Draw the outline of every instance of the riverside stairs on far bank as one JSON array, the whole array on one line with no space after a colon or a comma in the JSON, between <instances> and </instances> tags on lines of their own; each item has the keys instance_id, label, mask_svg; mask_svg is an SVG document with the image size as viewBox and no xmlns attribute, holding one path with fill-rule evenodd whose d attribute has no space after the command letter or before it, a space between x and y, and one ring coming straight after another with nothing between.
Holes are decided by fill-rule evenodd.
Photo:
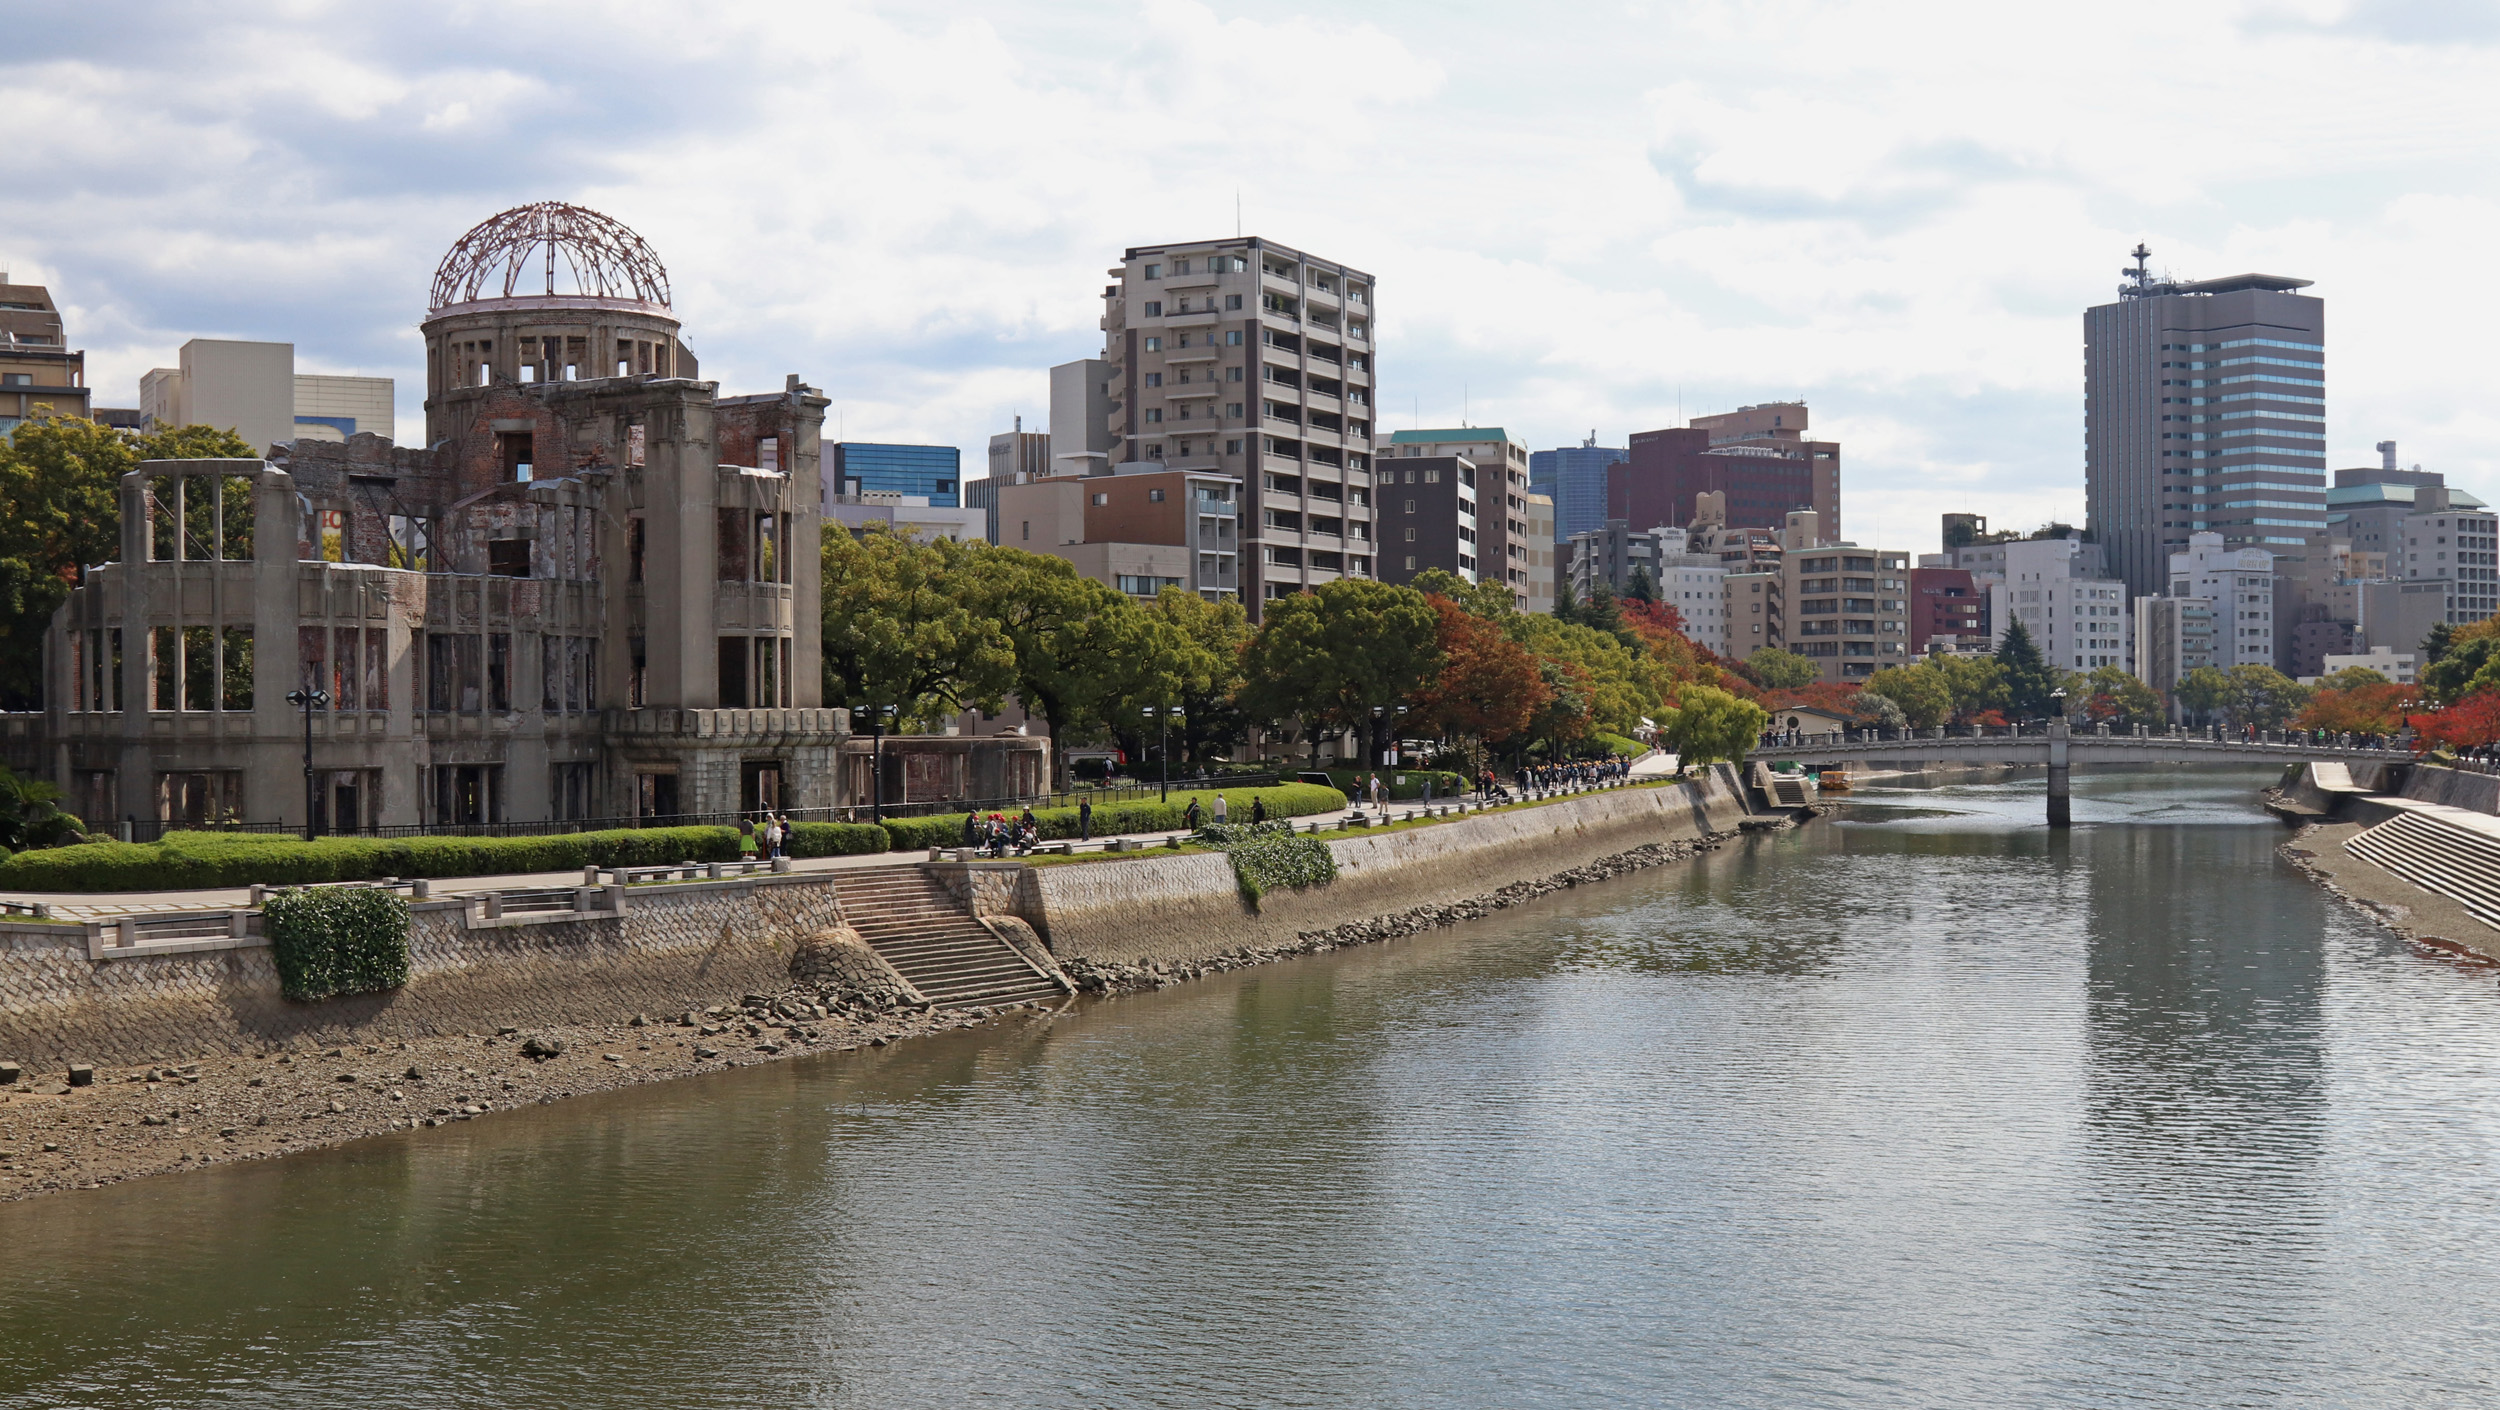
<instances>
[{"instance_id":1,"label":"riverside stairs on far bank","mask_svg":"<svg viewBox=\"0 0 2500 1410\"><path fill-rule=\"evenodd\" d=\"M2292 824L2351 827L2340 843L2346 853L2420 889L2454 902L2489 932L2500 932L2500 778L2431 765L2394 761L2357 763L2322 759L2290 768L2268 803L2270 812ZM2486 955L2500 952L2500 935L2451 937Z\"/></svg>"},{"instance_id":2,"label":"riverside stairs on far bank","mask_svg":"<svg viewBox=\"0 0 2500 1410\"><path fill-rule=\"evenodd\" d=\"M914 1006L968 1007L1043 1000L1073 988L1061 962L1192 962L1292 942L1298 935L1544 878L1650 844L1690 841L1733 830L1748 808L1734 768L1722 765L1680 782L1604 789L1404 828L1329 836L1338 878L1318 888L1269 891L1253 910L1223 854L1158 851L1040 866L1013 861L898 862L711 880L460 895L412 903L411 979L399 989L301 1004L283 998L258 912L247 907L161 919L147 914L73 922L0 920L0 1056L40 1071L78 1063L155 1062L310 1045L326 1047L545 1024L599 1024L741 1002L830 967Z\"/></svg>"}]
</instances>

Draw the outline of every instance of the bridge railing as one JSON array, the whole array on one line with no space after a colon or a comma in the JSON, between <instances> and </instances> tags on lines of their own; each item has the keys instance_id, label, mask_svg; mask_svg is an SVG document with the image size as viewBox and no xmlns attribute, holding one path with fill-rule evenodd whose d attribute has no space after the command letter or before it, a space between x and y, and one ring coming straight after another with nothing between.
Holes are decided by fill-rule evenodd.
<instances>
[{"instance_id":1,"label":"bridge railing","mask_svg":"<svg viewBox=\"0 0 2500 1410\"><path fill-rule=\"evenodd\" d=\"M2287 730L2232 729L2219 725L2158 727L2100 722L2070 728L2070 740L2131 739L2227 747L2278 746L2289 748L2385 751L2394 754L2410 754L2411 742L2402 736ZM2004 725L1955 725L1897 729L1871 728L1824 731L1766 731L1758 747L1766 751L1783 748L1824 749L1861 745L1988 740L2046 741L2051 735L2047 722Z\"/></svg>"}]
</instances>

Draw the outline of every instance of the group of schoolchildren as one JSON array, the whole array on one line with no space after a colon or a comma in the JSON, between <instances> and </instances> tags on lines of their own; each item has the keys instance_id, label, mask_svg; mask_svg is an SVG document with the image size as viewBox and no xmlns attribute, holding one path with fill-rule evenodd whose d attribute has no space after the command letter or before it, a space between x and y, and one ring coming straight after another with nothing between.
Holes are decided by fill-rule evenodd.
<instances>
[{"instance_id":1,"label":"group of schoolchildren","mask_svg":"<svg viewBox=\"0 0 2500 1410\"><path fill-rule=\"evenodd\" d=\"M1004 857L1011 851L1020 856L1029 854L1039 840L1038 820L1029 807L1013 820L1000 813L992 812L985 818L977 812L967 813L963 831L963 846L996 857Z\"/></svg>"}]
</instances>

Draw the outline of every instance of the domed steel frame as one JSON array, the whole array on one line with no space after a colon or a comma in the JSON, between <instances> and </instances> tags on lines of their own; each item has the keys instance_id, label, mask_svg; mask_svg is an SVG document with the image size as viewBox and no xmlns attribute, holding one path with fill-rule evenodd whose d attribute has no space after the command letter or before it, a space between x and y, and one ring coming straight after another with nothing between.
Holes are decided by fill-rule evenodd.
<instances>
[{"instance_id":1,"label":"domed steel frame","mask_svg":"<svg viewBox=\"0 0 2500 1410\"><path fill-rule=\"evenodd\" d=\"M436 271L429 299L429 313L487 298L575 297L670 308L668 276L655 251L630 228L603 214L571 203L536 202L504 211L472 228L449 250ZM559 262L571 273L574 289L560 293L556 285ZM543 275L543 290L528 290L522 282L534 268Z\"/></svg>"}]
</instances>

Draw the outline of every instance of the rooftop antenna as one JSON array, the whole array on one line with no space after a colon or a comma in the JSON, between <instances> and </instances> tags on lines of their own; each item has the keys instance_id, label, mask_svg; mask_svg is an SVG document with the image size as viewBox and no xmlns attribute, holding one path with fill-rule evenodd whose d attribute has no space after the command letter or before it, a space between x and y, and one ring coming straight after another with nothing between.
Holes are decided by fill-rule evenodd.
<instances>
[{"instance_id":1,"label":"rooftop antenna","mask_svg":"<svg viewBox=\"0 0 2500 1410\"><path fill-rule=\"evenodd\" d=\"M1240 238L1242 234L1242 216L1241 195L1239 187L1236 187L1236 238Z\"/></svg>"}]
</instances>

